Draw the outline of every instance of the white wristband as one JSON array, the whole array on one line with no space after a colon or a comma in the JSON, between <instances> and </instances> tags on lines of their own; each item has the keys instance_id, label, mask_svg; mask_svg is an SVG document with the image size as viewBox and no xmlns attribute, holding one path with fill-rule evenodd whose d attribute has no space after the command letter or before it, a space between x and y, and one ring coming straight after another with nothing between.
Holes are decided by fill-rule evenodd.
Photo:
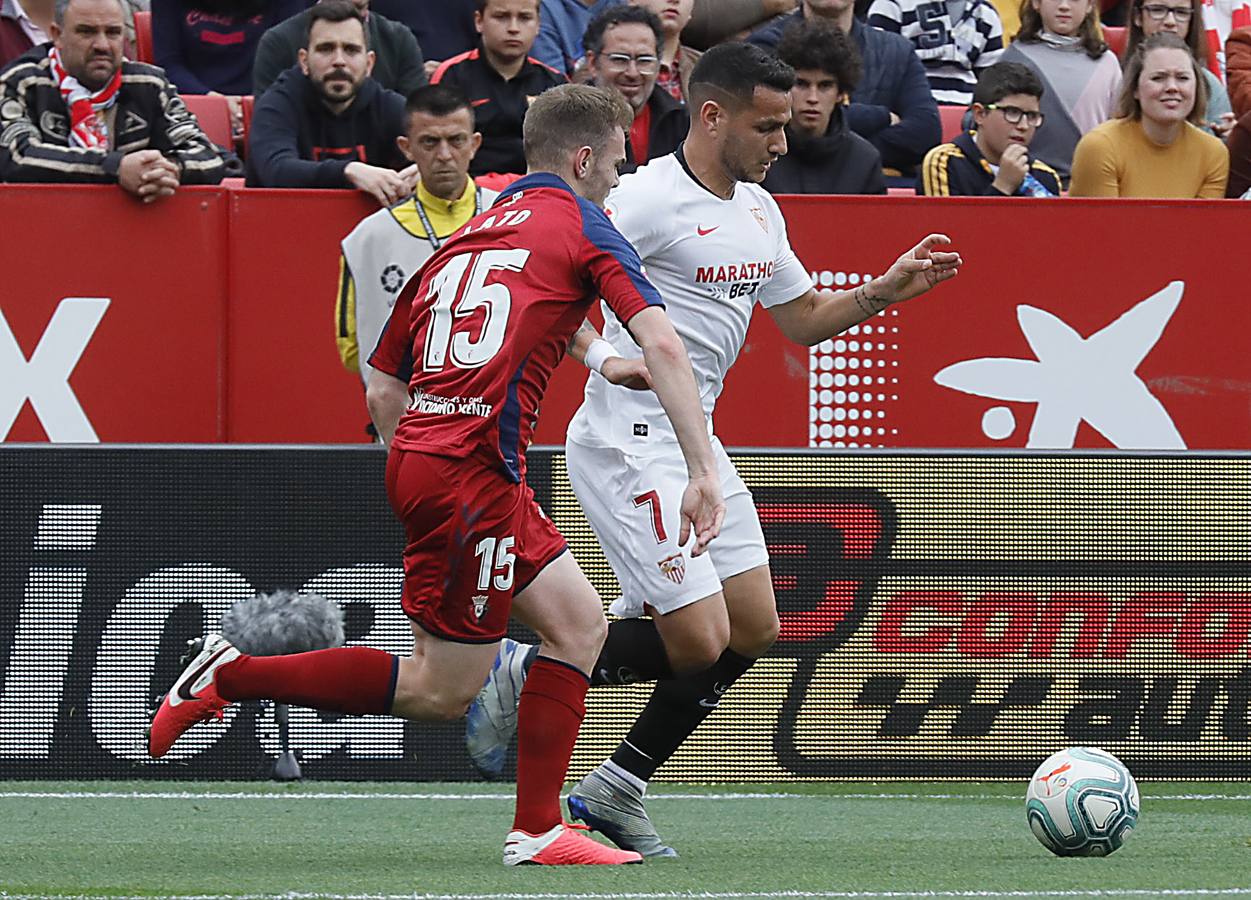
<instances>
[{"instance_id":1,"label":"white wristband","mask_svg":"<svg viewBox=\"0 0 1251 900\"><path fill-rule=\"evenodd\" d=\"M621 356L609 342L601 338L597 338L589 345L584 358L584 363L586 367L602 374L603 365L608 359L617 358Z\"/></svg>"}]
</instances>

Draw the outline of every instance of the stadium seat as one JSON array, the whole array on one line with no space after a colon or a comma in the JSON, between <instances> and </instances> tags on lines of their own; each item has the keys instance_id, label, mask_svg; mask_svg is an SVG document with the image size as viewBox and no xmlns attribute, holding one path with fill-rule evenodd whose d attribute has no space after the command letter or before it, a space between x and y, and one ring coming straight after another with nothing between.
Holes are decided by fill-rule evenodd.
<instances>
[{"instance_id":1,"label":"stadium seat","mask_svg":"<svg viewBox=\"0 0 1251 900\"><path fill-rule=\"evenodd\" d=\"M133 14L136 33L136 52L138 61L155 64L153 45L151 19L151 13L146 11L137 11Z\"/></svg>"},{"instance_id":2,"label":"stadium seat","mask_svg":"<svg viewBox=\"0 0 1251 900\"><path fill-rule=\"evenodd\" d=\"M246 159L250 131L255 105L255 97L251 95L245 95L241 97L242 117L242 133L235 149L242 157Z\"/></svg>"},{"instance_id":3,"label":"stadium seat","mask_svg":"<svg viewBox=\"0 0 1251 900\"><path fill-rule=\"evenodd\" d=\"M1119 57L1124 51L1127 39L1127 28L1104 25L1102 27L1104 40L1112 51Z\"/></svg>"},{"instance_id":4,"label":"stadium seat","mask_svg":"<svg viewBox=\"0 0 1251 900\"><path fill-rule=\"evenodd\" d=\"M903 187L888 187L887 192L887 196L892 197L899 197L903 196L910 197L916 197L917 195L915 188Z\"/></svg>"},{"instance_id":5,"label":"stadium seat","mask_svg":"<svg viewBox=\"0 0 1251 900\"><path fill-rule=\"evenodd\" d=\"M224 96L208 95L182 95L182 99L199 123L200 127L211 140L220 147L231 149L234 145L228 102Z\"/></svg>"},{"instance_id":6,"label":"stadium seat","mask_svg":"<svg viewBox=\"0 0 1251 900\"><path fill-rule=\"evenodd\" d=\"M962 132L962 120L967 110L966 106L944 105L939 104L938 108L942 131L942 140L945 144L953 139Z\"/></svg>"}]
</instances>

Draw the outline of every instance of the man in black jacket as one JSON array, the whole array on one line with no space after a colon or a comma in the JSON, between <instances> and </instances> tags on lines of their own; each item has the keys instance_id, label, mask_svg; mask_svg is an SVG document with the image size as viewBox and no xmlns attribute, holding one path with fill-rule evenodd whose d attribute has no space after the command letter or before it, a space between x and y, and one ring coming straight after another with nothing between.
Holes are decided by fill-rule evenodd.
<instances>
[{"instance_id":1,"label":"man in black jacket","mask_svg":"<svg viewBox=\"0 0 1251 900\"><path fill-rule=\"evenodd\" d=\"M854 15L853 0L801 0L800 9L753 32L747 41L774 50L785 28L798 21L826 20L834 24L851 37L859 52L862 64L862 75L844 114L852 130L871 141L881 154L883 165L908 174L920 163L927 151L941 141L941 123L925 70L910 41L901 35L870 27Z\"/></svg>"},{"instance_id":2,"label":"man in black jacket","mask_svg":"<svg viewBox=\"0 0 1251 900\"><path fill-rule=\"evenodd\" d=\"M663 41L663 28L658 16L643 7L623 5L609 8L591 20L583 38L588 70L597 86L618 91L626 99L636 115L627 138L626 161L619 169L624 175L651 160L672 153L686 137L690 123L687 108L656 83L659 70L658 50Z\"/></svg>"},{"instance_id":3,"label":"man in black jacket","mask_svg":"<svg viewBox=\"0 0 1251 900\"><path fill-rule=\"evenodd\" d=\"M414 191L416 167L395 171L405 164L395 139L404 132L404 97L380 87L369 75L374 55L368 48L366 27L359 11L347 0L327 0L312 9L306 50L301 48L298 68L289 69L255 105L248 156L248 184L266 187L355 188L373 196L381 205L395 204Z\"/></svg>"},{"instance_id":4,"label":"man in black jacket","mask_svg":"<svg viewBox=\"0 0 1251 900\"><path fill-rule=\"evenodd\" d=\"M819 21L794 23L783 35L776 49L778 57L796 70L796 82L791 92L792 118L786 129L788 152L771 166L762 185L772 193L884 194L886 190L880 154L870 142L850 130L843 115L846 100L860 77L860 60L853 41L838 28Z\"/></svg>"},{"instance_id":5,"label":"man in black jacket","mask_svg":"<svg viewBox=\"0 0 1251 900\"><path fill-rule=\"evenodd\" d=\"M370 10L370 0L351 0L366 22L368 42L377 57L372 77L384 88L395 91L406 97L414 90L427 82L422 53L412 32L404 25ZM259 98L277 79L282 73L296 64L299 50L304 47L312 10L307 10L284 21L265 32L258 46L253 66L253 93Z\"/></svg>"},{"instance_id":6,"label":"man in black jacket","mask_svg":"<svg viewBox=\"0 0 1251 900\"><path fill-rule=\"evenodd\" d=\"M123 60L124 15L119 0L72 0L66 5L58 4L51 30L52 42L36 46L0 71L0 182L115 183L147 203L173 194L180 184L217 184L225 173L224 161L158 67Z\"/></svg>"}]
</instances>

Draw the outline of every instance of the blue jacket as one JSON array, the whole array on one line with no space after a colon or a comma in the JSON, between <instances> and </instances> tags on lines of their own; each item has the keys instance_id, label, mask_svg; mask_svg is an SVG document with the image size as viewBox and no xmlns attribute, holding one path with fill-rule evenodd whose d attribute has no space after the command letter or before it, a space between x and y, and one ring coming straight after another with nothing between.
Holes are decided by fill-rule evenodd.
<instances>
[{"instance_id":1,"label":"blue jacket","mask_svg":"<svg viewBox=\"0 0 1251 900\"><path fill-rule=\"evenodd\" d=\"M572 75L576 64L583 57L583 36L591 18L591 10L579 0L540 0L540 29L529 55L568 76Z\"/></svg>"},{"instance_id":2,"label":"blue jacket","mask_svg":"<svg viewBox=\"0 0 1251 900\"><path fill-rule=\"evenodd\" d=\"M880 152L883 166L909 172L921 162L927 152L941 142L941 123L925 71L910 42L902 36L867 26L854 18L850 35L861 52L863 73L845 112L847 123L853 131L868 139ZM749 36L748 42L773 50L786 27L802 18L802 9L777 18ZM893 111L901 120L891 126L890 115Z\"/></svg>"}]
</instances>

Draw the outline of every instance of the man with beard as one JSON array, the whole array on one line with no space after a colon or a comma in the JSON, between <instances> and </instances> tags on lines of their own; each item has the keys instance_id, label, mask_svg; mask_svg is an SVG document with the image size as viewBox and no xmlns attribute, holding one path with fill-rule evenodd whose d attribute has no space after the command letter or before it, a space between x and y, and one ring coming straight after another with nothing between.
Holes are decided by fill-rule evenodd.
<instances>
[{"instance_id":1,"label":"man with beard","mask_svg":"<svg viewBox=\"0 0 1251 900\"><path fill-rule=\"evenodd\" d=\"M368 44L376 56L373 78L383 87L406 96L428 81L421 49L411 31L403 24L371 10L371 0L351 0L365 22ZM259 97L275 83L281 73L297 64L298 54L304 43L311 20L311 10L305 10L270 28L261 38L253 65L253 94Z\"/></svg>"},{"instance_id":2,"label":"man with beard","mask_svg":"<svg viewBox=\"0 0 1251 900\"><path fill-rule=\"evenodd\" d=\"M628 136L626 164L621 168L624 175L651 159L673 153L684 139L689 129L689 116L685 106L657 84L659 68L659 49L663 40L662 24L656 15L643 7L623 5L611 7L591 20L584 37L588 70L597 86L618 91L630 105L636 115Z\"/></svg>"},{"instance_id":3,"label":"man with beard","mask_svg":"<svg viewBox=\"0 0 1251 900\"><path fill-rule=\"evenodd\" d=\"M223 176L225 163L158 67L123 60L124 13L120 0L58 0L50 33L53 41L36 46L0 71L0 182L116 183L146 203L173 194L180 184L217 184Z\"/></svg>"},{"instance_id":4,"label":"man with beard","mask_svg":"<svg viewBox=\"0 0 1251 900\"><path fill-rule=\"evenodd\" d=\"M256 104L248 154L248 183L256 187L355 188L375 198L383 206L393 205L413 192L417 175L416 167L396 171L405 163L395 140L404 132L404 97L380 87L370 76L375 61L362 15L349 0L327 0L311 9L306 47L299 51L299 67L286 71Z\"/></svg>"}]
</instances>

